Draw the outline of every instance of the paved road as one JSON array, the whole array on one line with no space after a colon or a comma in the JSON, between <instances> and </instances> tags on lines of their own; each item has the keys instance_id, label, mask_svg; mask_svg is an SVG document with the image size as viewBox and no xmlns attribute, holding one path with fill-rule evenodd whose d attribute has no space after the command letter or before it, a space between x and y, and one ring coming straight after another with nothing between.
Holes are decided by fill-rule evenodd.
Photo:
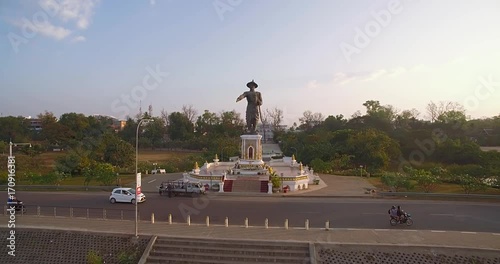
<instances>
[{"instance_id":1,"label":"paved road","mask_svg":"<svg viewBox=\"0 0 500 264\"><path fill-rule=\"evenodd\" d=\"M190 214L192 223L204 223L206 216L210 216L210 222L214 224L223 224L226 216L232 224L239 223L244 224L244 219L248 217L250 225L263 226L265 217L269 219L269 226L283 226L285 219L289 219L289 226L304 226L305 219L309 219L311 227L324 227L326 221L331 221L331 227L344 228L370 228L377 229L389 227L387 212L389 205L401 203L405 210L411 213L415 222L411 229L424 230L440 230L500 233L500 203L477 203L442 201L406 201L371 199L309 198L279 197L253 197L203 196L198 198L182 197L171 198L148 193L146 202L139 205L141 219L148 220L154 212L156 221L167 221L168 215L172 214L174 222L185 222L185 216ZM41 206L41 214L48 215L52 214L56 206L56 214L69 216L69 208L73 206L74 216L85 216L86 210L78 208L92 208L89 214L94 217L102 217L102 208L106 208L107 218L116 218L123 214L124 219L135 219L134 206L130 204L112 204L108 203L109 193L50 193L24 192L18 197L28 205L28 214L36 214L36 206Z\"/></svg>"}]
</instances>

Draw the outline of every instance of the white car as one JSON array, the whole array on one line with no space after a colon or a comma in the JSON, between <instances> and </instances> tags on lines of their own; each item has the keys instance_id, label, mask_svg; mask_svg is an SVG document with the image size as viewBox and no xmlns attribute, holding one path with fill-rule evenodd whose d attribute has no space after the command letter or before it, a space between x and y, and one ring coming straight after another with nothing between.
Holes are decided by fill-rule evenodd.
<instances>
[{"instance_id":1,"label":"white car","mask_svg":"<svg viewBox=\"0 0 500 264\"><path fill-rule=\"evenodd\" d=\"M135 190L131 188L115 188L111 193L109 200L112 203L121 202L126 203L130 203L135 204L136 200L135 199ZM141 192L138 196L139 203L144 202L146 199L145 195Z\"/></svg>"}]
</instances>

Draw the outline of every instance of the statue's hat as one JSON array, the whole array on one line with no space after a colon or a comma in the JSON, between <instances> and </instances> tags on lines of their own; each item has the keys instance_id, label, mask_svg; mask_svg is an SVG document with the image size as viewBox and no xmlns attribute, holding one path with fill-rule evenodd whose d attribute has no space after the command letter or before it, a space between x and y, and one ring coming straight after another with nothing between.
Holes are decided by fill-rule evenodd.
<instances>
[{"instance_id":1,"label":"statue's hat","mask_svg":"<svg viewBox=\"0 0 500 264\"><path fill-rule=\"evenodd\" d=\"M257 83L254 82L254 80L250 81L252 82L247 83L247 87L250 88L252 87L257 88L258 87Z\"/></svg>"}]
</instances>

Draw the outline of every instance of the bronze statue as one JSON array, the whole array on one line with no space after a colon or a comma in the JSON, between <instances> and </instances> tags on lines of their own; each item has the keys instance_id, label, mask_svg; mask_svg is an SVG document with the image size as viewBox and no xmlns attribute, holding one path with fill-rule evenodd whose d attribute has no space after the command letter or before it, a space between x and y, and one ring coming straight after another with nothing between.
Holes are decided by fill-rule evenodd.
<instances>
[{"instance_id":1,"label":"bronze statue","mask_svg":"<svg viewBox=\"0 0 500 264\"><path fill-rule=\"evenodd\" d=\"M245 92L236 99L236 103L244 98L248 99L247 100L246 119L247 127L247 131L252 134L256 133L256 126L261 114L260 111L260 107L262 104L262 100L261 93L254 90L259 86L252 80L251 82L247 83L247 87L251 90L246 92Z\"/></svg>"}]
</instances>

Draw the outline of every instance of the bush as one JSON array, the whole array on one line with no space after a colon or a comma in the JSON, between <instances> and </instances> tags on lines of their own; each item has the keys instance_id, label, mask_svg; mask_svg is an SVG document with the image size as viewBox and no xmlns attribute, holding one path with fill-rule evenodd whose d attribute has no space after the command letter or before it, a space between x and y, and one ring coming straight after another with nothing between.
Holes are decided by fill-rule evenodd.
<instances>
[{"instance_id":1,"label":"bush","mask_svg":"<svg viewBox=\"0 0 500 264\"><path fill-rule=\"evenodd\" d=\"M346 169L348 170L336 171L335 174L343 176L360 176L361 174L360 175L360 170L358 169Z\"/></svg>"},{"instance_id":2,"label":"bush","mask_svg":"<svg viewBox=\"0 0 500 264\"><path fill-rule=\"evenodd\" d=\"M414 169L406 166L405 170L408 174L412 180L416 181L417 185L420 187L427 193L431 192L437 185L440 182L438 176L435 175L438 174L442 171L438 168L434 168L432 171L420 169Z\"/></svg>"},{"instance_id":3,"label":"bush","mask_svg":"<svg viewBox=\"0 0 500 264\"><path fill-rule=\"evenodd\" d=\"M457 178L459 179L459 183L463 190L466 194L470 194L472 192L478 191L486 189L486 184L484 184L482 180L476 177L474 177L466 174L464 175L458 175Z\"/></svg>"},{"instance_id":4,"label":"bush","mask_svg":"<svg viewBox=\"0 0 500 264\"><path fill-rule=\"evenodd\" d=\"M129 252L123 251L118 254L118 263L121 264L132 264L136 263L137 256L137 252Z\"/></svg>"},{"instance_id":5,"label":"bush","mask_svg":"<svg viewBox=\"0 0 500 264\"><path fill-rule=\"evenodd\" d=\"M461 165L454 164L447 167L447 171L452 175L465 175L465 174L476 177L484 177L488 174L488 170L483 167L480 165L473 164Z\"/></svg>"},{"instance_id":6,"label":"bush","mask_svg":"<svg viewBox=\"0 0 500 264\"><path fill-rule=\"evenodd\" d=\"M87 263L90 264L103 264L104 262L102 257L98 255L98 253L92 250L88 252L87 257Z\"/></svg>"},{"instance_id":7,"label":"bush","mask_svg":"<svg viewBox=\"0 0 500 264\"><path fill-rule=\"evenodd\" d=\"M403 175L398 173L394 174L395 173L392 174L388 173L390 174L383 175L381 178L381 182L392 190L396 192L397 192L402 188L403 188L407 190L412 190L414 186L413 185L409 178Z\"/></svg>"},{"instance_id":8,"label":"bush","mask_svg":"<svg viewBox=\"0 0 500 264\"><path fill-rule=\"evenodd\" d=\"M0 185L4 185L8 184L8 174L6 172L2 172L0 175Z\"/></svg>"}]
</instances>

